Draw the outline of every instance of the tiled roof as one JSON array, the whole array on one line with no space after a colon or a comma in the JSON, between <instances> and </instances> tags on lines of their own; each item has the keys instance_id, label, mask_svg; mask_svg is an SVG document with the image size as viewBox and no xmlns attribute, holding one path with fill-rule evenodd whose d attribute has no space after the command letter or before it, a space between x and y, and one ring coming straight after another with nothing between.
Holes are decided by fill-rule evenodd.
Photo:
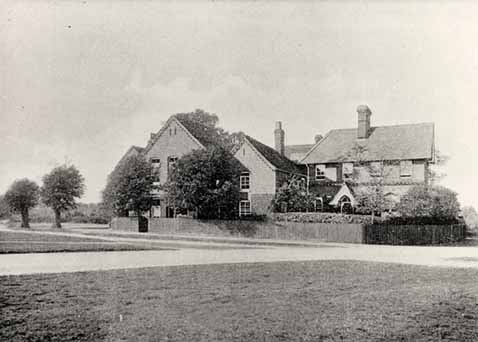
<instances>
[{"instance_id":1,"label":"tiled roof","mask_svg":"<svg viewBox=\"0 0 478 342\"><path fill-rule=\"evenodd\" d=\"M434 146L434 123L415 124L390 126L371 127L369 137L365 139L357 139L357 129L339 129L330 131L325 137L314 146L300 163L305 164L337 162L396 160L432 159ZM361 151L358 157L357 150Z\"/></svg>"},{"instance_id":2,"label":"tiled roof","mask_svg":"<svg viewBox=\"0 0 478 342\"><path fill-rule=\"evenodd\" d=\"M315 145L311 144L303 144L299 145L286 145L284 150L284 154L286 157L290 159L293 153L294 154L300 154L304 155Z\"/></svg>"},{"instance_id":3,"label":"tiled roof","mask_svg":"<svg viewBox=\"0 0 478 342\"><path fill-rule=\"evenodd\" d=\"M306 174L305 167L298 165L286 157L282 155L272 148L258 141L251 137L246 135L245 137L264 158L268 161L275 167L280 170L296 174Z\"/></svg>"},{"instance_id":4,"label":"tiled roof","mask_svg":"<svg viewBox=\"0 0 478 342\"><path fill-rule=\"evenodd\" d=\"M217 146L219 143L219 136L217 132L214 128L207 126L192 120L187 119L178 115L175 115L176 120L178 120L189 132L192 135L205 147L213 146Z\"/></svg>"}]
</instances>

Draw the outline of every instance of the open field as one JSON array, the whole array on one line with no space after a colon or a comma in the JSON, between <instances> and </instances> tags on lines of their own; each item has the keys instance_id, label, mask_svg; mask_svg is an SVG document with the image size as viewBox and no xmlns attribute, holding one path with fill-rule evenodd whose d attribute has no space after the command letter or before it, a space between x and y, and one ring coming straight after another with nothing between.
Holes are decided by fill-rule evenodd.
<instances>
[{"instance_id":1,"label":"open field","mask_svg":"<svg viewBox=\"0 0 478 342\"><path fill-rule=\"evenodd\" d=\"M58 252L80 252L103 251L127 251L142 250L161 249L152 245L128 243L111 242L95 238L60 235L21 232L19 231L0 231L0 254L13 253L35 253Z\"/></svg>"},{"instance_id":2,"label":"open field","mask_svg":"<svg viewBox=\"0 0 478 342\"><path fill-rule=\"evenodd\" d=\"M315 261L310 262L192 266L42 275L8 276L0 277L0 310L2 314L0 329L0 340L11 341L167 341L432 341L476 341L478 337L478 270L437 268L345 261Z\"/></svg>"}]
</instances>

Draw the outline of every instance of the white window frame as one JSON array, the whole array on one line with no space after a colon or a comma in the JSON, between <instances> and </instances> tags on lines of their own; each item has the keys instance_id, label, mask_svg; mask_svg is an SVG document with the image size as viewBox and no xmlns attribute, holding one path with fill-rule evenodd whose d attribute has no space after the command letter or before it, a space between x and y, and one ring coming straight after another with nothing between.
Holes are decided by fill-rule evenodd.
<instances>
[{"instance_id":1,"label":"white window frame","mask_svg":"<svg viewBox=\"0 0 478 342\"><path fill-rule=\"evenodd\" d=\"M246 216L251 215L251 201L245 200L241 200L239 204L239 216Z\"/></svg>"},{"instance_id":2,"label":"white window frame","mask_svg":"<svg viewBox=\"0 0 478 342\"><path fill-rule=\"evenodd\" d=\"M160 158L151 158L151 163L154 168L159 168L161 164Z\"/></svg>"},{"instance_id":3,"label":"white window frame","mask_svg":"<svg viewBox=\"0 0 478 342\"><path fill-rule=\"evenodd\" d=\"M315 179L318 180L323 180L326 178L325 175L326 165L324 164L317 164L315 168Z\"/></svg>"},{"instance_id":4,"label":"white window frame","mask_svg":"<svg viewBox=\"0 0 478 342\"><path fill-rule=\"evenodd\" d=\"M242 173L240 176L240 189L243 190L249 190L250 188L250 173Z\"/></svg>"},{"instance_id":5,"label":"white window frame","mask_svg":"<svg viewBox=\"0 0 478 342\"><path fill-rule=\"evenodd\" d=\"M412 177L413 171L413 161L411 160L401 160L400 163L400 177L405 178L407 178Z\"/></svg>"},{"instance_id":6,"label":"white window frame","mask_svg":"<svg viewBox=\"0 0 478 342\"><path fill-rule=\"evenodd\" d=\"M353 177L354 167L354 163L352 162L345 162L347 163L343 163L342 168L342 173L343 179L350 179ZM346 172L349 167L350 171L351 172Z\"/></svg>"}]
</instances>

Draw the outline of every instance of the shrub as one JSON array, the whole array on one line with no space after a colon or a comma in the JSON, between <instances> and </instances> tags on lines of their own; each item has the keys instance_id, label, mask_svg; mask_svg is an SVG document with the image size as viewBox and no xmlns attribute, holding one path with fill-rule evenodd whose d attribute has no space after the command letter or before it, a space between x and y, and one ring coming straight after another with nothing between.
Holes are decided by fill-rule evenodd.
<instances>
[{"instance_id":1,"label":"shrub","mask_svg":"<svg viewBox=\"0 0 478 342\"><path fill-rule=\"evenodd\" d=\"M396 208L400 216L417 220L422 220L426 217L433 221L442 221L446 222L456 220L459 214L460 206L457 198L457 194L453 191L444 187L438 186L433 187L421 186L415 186L402 196Z\"/></svg>"}]
</instances>

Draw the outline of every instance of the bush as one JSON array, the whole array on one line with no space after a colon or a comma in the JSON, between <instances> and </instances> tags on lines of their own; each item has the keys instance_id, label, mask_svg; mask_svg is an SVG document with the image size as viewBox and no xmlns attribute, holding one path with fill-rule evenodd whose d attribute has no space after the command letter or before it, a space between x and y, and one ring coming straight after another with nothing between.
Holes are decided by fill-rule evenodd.
<instances>
[{"instance_id":1,"label":"bush","mask_svg":"<svg viewBox=\"0 0 478 342\"><path fill-rule=\"evenodd\" d=\"M421 186L415 186L402 196L396 208L400 216L415 219L422 219L426 217L433 221L442 221L446 222L456 220L460 210L460 206L457 198L457 194L453 191L444 187L438 186L433 187Z\"/></svg>"},{"instance_id":2,"label":"bush","mask_svg":"<svg viewBox=\"0 0 478 342\"><path fill-rule=\"evenodd\" d=\"M353 224L370 224L372 221L372 217L363 215L354 215L331 213L315 212L310 213L277 213L272 216L274 220L279 222L284 221L294 222L311 223L325 223L342 224L346 223ZM376 217L374 221L381 221L381 219Z\"/></svg>"}]
</instances>

